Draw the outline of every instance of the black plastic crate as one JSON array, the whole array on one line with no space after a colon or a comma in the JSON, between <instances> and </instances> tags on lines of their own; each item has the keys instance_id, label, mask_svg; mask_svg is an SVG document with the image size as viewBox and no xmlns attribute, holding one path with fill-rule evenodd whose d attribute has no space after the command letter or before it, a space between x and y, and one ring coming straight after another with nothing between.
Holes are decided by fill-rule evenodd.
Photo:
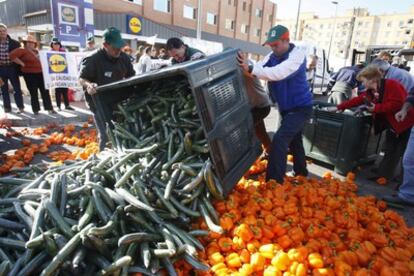
<instances>
[{"instance_id":1,"label":"black plastic crate","mask_svg":"<svg viewBox=\"0 0 414 276\"><path fill-rule=\"evenodd\" d=\"M311 119L306 123L304 131L304 145L306 156L335 166L335 171L340 174L344 175L359 165L375 161L380 151L381 139L381 135L376 135L373 132L372 119L371 115L356 116L351 112L337 113L321 110L320 107L332 106L331 104L316 102Z\"/></svg>"},{"instance_id":2,"label":"black plastic crate","mask_svg":"<svg viewBox=\"0 0 414 276\"><path fill-rule=\"evenodd\" d=\"M209 57L205 59L181 64L127 79L111 84L98 87L98 93L92 96L97 108L99 118L109 123L113 116L110 111L112 106L131 97L140 97L140 92L147 88L156 86L172 80L182 81L183 79L187 81L194 99L208 145L215 172L222 183L226 194L230 192L234 186L260 154L260 145L255 135L253 121L250 111L250 107L243 83L242 73L236 62L237 50L232 49Z\"/></svg>"}]
</instances>

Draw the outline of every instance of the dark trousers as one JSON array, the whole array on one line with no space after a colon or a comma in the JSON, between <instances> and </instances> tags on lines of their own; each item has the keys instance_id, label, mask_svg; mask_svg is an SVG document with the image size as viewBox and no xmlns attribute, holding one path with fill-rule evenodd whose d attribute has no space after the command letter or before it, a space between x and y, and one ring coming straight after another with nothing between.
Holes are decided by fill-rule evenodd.
<instances>
[{"instance_id":1,"label":"dark trousers","mask_svg":"<svg viewBox=\"0 0 414 276\"><path fill-rule=\"evenodd\" d=\"M88 105L93 114L93 117L94 121L98 134L99 149L102 151L105 147L107 142L108 142L108 138L106 130L106 125L104 121L100 120L97 114L97 110L90 95L88 95L86 91L85 94L85 98Z\"/></svg>"},{"instance_id":2,"label":"dark trousers","mask_svg":"<svg viewBox=\"0 0 414 276\"><path fill-rule=\"evenodd\" d=\"M33 112L38 112L40 109L39 99L38 96L38 91L40 91L40 94L42 98L43 104L45 110L53 110L53 109L49 92L50 91L45 89L44 81L42 73L25 73L24 72L23 77L26 83L26 85L30 93L31 97L31 104Z\"/></svg>"},{"instance_id":3,"label":"dark trousers","mask_svg":"<svg viewBox=\"0 0 414 276\"><path fill-rule=\"evenodd\" d=\"M266 128L263 120L267 117L271 110L270 106L265 106L267 107L256 107L251 109L252 116L254 121L255 133L257 137L262 144L267 155L270 151L271 146L271 142L266 130Z\"/></svg>"},{"instance_id":4,"label":"dark trousers","mask_svg":"<svg viewBox=\"0 0 414 276\"><path fill-rule=\"evenodd\" d=\"M19 109L20 108L24 108L23 98L22 95L20 83L16 67L12 65L8 66L0 66L0 78L4 81L4 85L1 88L3 100L4 108L6 110L11 110L11 105L9 91L8 81L10 80L11 83L14 89L14 96L15 102Z\"/></svg>"},{"instance_id":5,"label":"dark trousers","mask_svg":"<svg viewBox=\"0 0 414 276\"><path fill-rule=\"evenodd\" d=\"M68 88L55 88L56 103L58 108L62 107L61 106L61 98L63 95L63 99L65 107L68 107L69 105L68 92Z\"/></svg>"},{"instance_id":6,"label":"dark trousers","mask_svg":"<svg viewBox=\"0 0 414 276\"><path fill-rule=\"evenodd\" d=\"M388 129L385 133L385 140L383 146L384 156L379 165L378 170L379 175L391 180L394 178L395 172L398 165L401 165L401 160L406 149L408 141L411 132L411 128L405 131L397 136L396 133Z\"/></svg>"},{"instance_id":7,"label":"dark trousers","mask_svg":"<svg viewBox=\"0 0 414 276\"><path fill-rule=\"evenodd\" d=\"M282 112L281 117L282 115L281 125L273 137L266 177L267 180L273 179L282 184L283 183L286 170L288 149L294 155L294 171L296 175L300 175L307 176L308 172L306 166L305 153L302 140L302 131L307 120L311 117L312 111L312 107L304 107L302 108L296 108L290 111Z\"/></svg>"}]
</instances>

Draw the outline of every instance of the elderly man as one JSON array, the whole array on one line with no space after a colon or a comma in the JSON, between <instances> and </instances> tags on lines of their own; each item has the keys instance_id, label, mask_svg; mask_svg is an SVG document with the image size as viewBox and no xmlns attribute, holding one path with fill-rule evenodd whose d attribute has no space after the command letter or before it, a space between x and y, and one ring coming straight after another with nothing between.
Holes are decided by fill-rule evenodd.
<instances>
[{"instance_id":1,"label":"elderly man","mask_svg":"<svg viewBox=\"0 0 414 276\"><path fill-rule=\"evenodd\" d=\"M390 65L387 61L377 58L372 61L370 65L372 66L376 66L381 70L384 75L384 78L389 79L393 79L399 81L404 87L407 91L409 93L413 92L414 88L414 76L405 70Z\"/></svg>"},{"instance_id":2,"label":"elderly man","mask_svg":"<svg viewBox=\"0 0 414 276\"><path fill-rule=\"evenodd\" d=\"M288 29L281 25L277 25L269 30L267 39L265 45L269 45L272 51L264 59L253 65L247 63L247 60L240 54L238 58L241 69L260 79L267 80L271 98L278 106L282 118L281 125L273 137L266 176L267 180L273 179L279 183L283 183L286 170L286 165L288 148L294 156L294 175L300 175L307 176L308 172L306 166L305 154L302 139L302 131L307 120L311 117L312 111L312 97L306 77L306 60L305 53L290 42Z\"/></svg>"},{"instance_id":3,"label":"elderly man","mask_svg":"<svg viewBox=\"0 0 414 276\"><path fill-rule=\"evenodd\" d=\"M201 51L197 49L189 47L188 45L184 44L184 42L179 38L174 37L167 40L166 46L169 56L172 57L172 64L175 64L184 62L192 60L197 60L205 57L205 54Z\"/></svg>"},{"instance_id":4,"label":"elderly man","mask_svg":"<svg viewBox=\"0 0 414 276\"><path fill-rule=\"evenodd\" d=\"M24 105L18 73L18 69L17 65L10 60L9 53L15 49L20 48L20 43L9 36L7 32L7 26L0 23L0 77L4 83L1 87L2 94L3 98L4 112L8 113L12 111L10 99L8 81L10 81L14 89L14 96L15 102L20 112L24 112Z\"/></svg>"},{"instance_id":5,"label":"elderly man","mask_svg":"<svg viewBox=\"0 0 414 276\"><path fill-rule=\"evenodd\" d=\"M120 31L114 27L110 27L103 32L103 47L90 55L83 59L80 70L80 82L86 91L85 97L94 115L95 124L98 130L99 140L99 146L101 150L105 147L107 141L106 128L105 122L101 121L96 115L97 111L90 95L96 94L96 86L107 84L127 78L136 75L128 56L122 52L122 48L125 46L125 42L121 37Z\"/></svg>"}]
</instances>

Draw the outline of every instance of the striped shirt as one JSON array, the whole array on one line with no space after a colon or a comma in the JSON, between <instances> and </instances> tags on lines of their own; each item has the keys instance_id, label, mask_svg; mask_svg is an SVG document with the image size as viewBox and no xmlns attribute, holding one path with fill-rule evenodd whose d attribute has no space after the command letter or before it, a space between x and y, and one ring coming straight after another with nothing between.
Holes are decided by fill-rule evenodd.
<instances>
[{"instance_id":1,"label":"striped shirt","mask_svg":"<svg viewBox=\"0 0 414 276\"><path fill-rule=\"evenodd\" d=\"M11 61L9 55L9 39L8 39L4 42L0 42L0 66L7 65L11 64Z\"/></svg>"}]
</instances>

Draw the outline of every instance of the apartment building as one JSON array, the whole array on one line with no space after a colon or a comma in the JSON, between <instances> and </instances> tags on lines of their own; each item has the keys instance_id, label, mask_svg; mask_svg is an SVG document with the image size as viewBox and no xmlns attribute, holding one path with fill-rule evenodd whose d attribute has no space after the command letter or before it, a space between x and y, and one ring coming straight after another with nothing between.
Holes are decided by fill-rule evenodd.
<instances>
[{"instance_id":1,"label":"apartment building","mask_svg":"<svg viewBox=\"0 0 414 276\"><path fill-rule=\"evenodd\" d=\"M257 57L266 54L269 50L262 46L266 38L266 32L275 24L277 5L268 0L218 0L214 1L200 0L93 0L93 12L95 33L98 37L107 26L114 26L119 28L132 47L136 47L136 42L157 35L155 42L164 43L169 37L176 36L196 37L198 23L201 30L201 39L222 43L224 47L236 47L252 54ZM53 30L50 0L6 0L0 3L0 17L4 24L16 26L25 26L29 31L44 34ZM132 16L139 16L142 30L137 36L128 32L127 19Z\"/></svg>"},{"instance_id":2,"label":"apartment building","mask_svg":"<svg viewBox=\"0 0 414 276\"><path fill-rule=\"evenodd\" d=\"M364 51L368 46L372 45L401 46L409 48L414 46L414 5L405 13L397 14L371 15L367 9L357 8L349 10L342 16L324 18L320 18L313 13L300 13L297 40L303 40L312 42L319 47L323 48L328 52L331 46L330 59L338 62L342 60L342 65L351 59L353 49ZM276 23L284 25L291 29L293 34L296 27L296 19L288 20L276 20Z\"/></svg>"}]
</instances>

